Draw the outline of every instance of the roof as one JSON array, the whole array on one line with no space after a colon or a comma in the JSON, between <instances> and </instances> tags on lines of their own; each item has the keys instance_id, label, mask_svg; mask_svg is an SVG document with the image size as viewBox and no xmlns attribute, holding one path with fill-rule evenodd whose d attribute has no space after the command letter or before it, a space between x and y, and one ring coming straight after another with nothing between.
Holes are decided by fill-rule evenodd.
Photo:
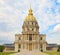
<instances>
[{"instance_id":1,"label":"roof","mask_svg":"<svg viewBox=\"0 0 60 55\"><path fill-rule=\"evenodd\" d=\"M5 47L14 48L14 44L4 44Z\"/></svg>"},{"instance_id":2,"label":"roof","mask_svg":"<svg viewBox=\"0 0 60 55\"><path fill-rule=\"evenodd\" d=\"M47 44L47 47L57 47L59 45L55 44Z\"/></svg>"}]
</instances>

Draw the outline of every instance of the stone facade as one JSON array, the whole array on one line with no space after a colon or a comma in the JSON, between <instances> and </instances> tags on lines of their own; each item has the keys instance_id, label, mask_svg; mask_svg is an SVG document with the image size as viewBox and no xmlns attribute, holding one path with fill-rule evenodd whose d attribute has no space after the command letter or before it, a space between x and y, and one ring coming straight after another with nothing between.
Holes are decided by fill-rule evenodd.
<instances>
[{"instance_id":1,"label":"stone facade","mask_svg":"<svg viewBox=\"0 0 60 55\"><path fill-rule=\"evenodd\" d=\"M35 50L42 51L46 51L46 35L44 34L39 34L39 26L37 21L35 17L33 16L32 9L30 7L29 12L24 21L22 28L22 34L15 34L15 51L17 52L26 50L31 51L37 51Z\"/></svg>"}]
</instances>

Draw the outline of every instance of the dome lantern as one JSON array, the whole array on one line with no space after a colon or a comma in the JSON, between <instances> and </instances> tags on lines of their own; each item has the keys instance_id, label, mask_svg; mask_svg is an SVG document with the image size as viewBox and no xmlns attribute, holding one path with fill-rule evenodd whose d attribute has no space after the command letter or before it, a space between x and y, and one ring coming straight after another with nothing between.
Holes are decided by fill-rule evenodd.
<instances>
[{"instance_id":1,"label":"dome lantern","mask_svg":"<svg viewBox=\"0 0 60 55\"><path fill-rule=\"evenodd\" d=\"M36 21L37 22L36 18L33 16L32 8L30 7L28 14L25 19L24 22L31 21Z\"/></svg>"},{"instance_id":2,"label":"dome lantern","mask_svg":"<svg viewBox=\"0 0 60 55\"><path fill-rule=\"evenodd\" d=\"M29 10L29 14L27 15L33 15L31 7Z\"/></svg>"}]
</instances>

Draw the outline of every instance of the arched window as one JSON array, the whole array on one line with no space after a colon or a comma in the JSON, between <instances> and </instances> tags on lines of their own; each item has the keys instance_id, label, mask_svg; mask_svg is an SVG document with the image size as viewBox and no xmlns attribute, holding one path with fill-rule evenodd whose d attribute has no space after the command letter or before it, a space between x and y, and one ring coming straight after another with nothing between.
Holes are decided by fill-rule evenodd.
<instances>
[{"instance_id":1,"label":"arched window","mask_svg":"<svg viewBox=\"0 0 60 55\"><path fill-rule=\"evenodd\" d=\"M17 51L20 52L20 50Z\"/></svg>"}]
</instances>

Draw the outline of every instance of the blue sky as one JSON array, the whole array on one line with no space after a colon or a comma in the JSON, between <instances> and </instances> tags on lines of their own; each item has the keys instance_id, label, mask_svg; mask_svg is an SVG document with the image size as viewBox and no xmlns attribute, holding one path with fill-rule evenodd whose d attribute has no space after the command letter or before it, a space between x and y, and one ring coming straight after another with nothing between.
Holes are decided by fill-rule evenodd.
<instances>
[{"instance_id":1,"label":"blue sky","mask_svg":"<svg viewBox=\"0 0 60 55\"><path fill-rule=\"evenodd\" d=\"M22 0L0 0L0 44L9 43L13 43L15 39L14 40L16 32L18 34L22 32L22 25L24 20L28 13L29 7L30 9L30 3L33 11L33 13L37 20L40 28L39 31L41 34L46 34L46 39L48 43L55 43L60 44L60 0L24 0L26 1Z\"/></svg>"}]
</instances>

